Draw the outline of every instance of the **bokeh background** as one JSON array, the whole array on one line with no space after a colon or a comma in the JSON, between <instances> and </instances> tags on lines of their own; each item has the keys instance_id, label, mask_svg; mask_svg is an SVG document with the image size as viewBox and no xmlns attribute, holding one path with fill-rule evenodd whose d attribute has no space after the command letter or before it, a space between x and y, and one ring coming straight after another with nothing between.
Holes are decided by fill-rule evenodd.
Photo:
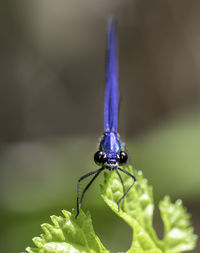
<instances>
[{"instance_id":1,"label":"bokeh background","mask_svg":"<svg viewBox=\"0 0 200 253\"><path fill-rule=\"evenodd\" d=\"M127 144L130 153L138 169L142 169L154 189L154 195L156 204L164 195L169 194L174 201L180 197L191 214L196 233L200 235L200 1L196 0L114 0L109 1L103 0L67 0L17 1L8 0L0 2L0 70L1 74L0 97L0 216L0 252L22 252L27 245L32 245L31 238L41 233L40 224L44 222L50 222L49 216L53 214L60 215L62 209L70 210L75 207L77 179L83 174L96 168L92 155L96 151L98 140L103 130L103 114L106 24L109 16L113 15L118 21L120 83L121 99L119 132ZM103 181L103 176L88 193L83 206L84 210L91 210L95 230L105 246L113 252L127 250L131 242L131 229L108 209L100 197L99 184ZM155 223L159 236L162 236L162 224L156 208Z\"/></svg>"}]
</instances>

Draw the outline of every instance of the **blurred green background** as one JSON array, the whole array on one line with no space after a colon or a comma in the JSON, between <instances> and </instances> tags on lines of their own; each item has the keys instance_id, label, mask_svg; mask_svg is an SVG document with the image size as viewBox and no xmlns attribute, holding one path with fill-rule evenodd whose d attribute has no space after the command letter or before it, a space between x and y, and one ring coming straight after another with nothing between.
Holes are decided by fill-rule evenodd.
<instances>
[{"instance_id":1,"label":"blurred green background","mask_svg":"<svg viewBox=\"0 0 200 253\"><path fill-rule=\"evenodd\" d=\"M75 1L70 0L60 1L47 0L37 1L15 1L7 0L0 3L1 33L0 56L1 74L0 97L1 104L0 111L0 194L0 252L23 252L27 245L32 245L31 238L41 233L40 224L44 222L50 222L49 216L53 214L60 215L62 209L70 210L75 207L77 179L85 173L97 168L93 161L93 155L97 148L98 140L103 130L103 115L105 52L105 35L107 19L111 14L117 18L119 37L120 85L121 97L119 131L128 148L137 168L143 170L145 176L154 189L154 195L156 204L164 195L169 194L173 200L181 198L191 214L196 233L200 234L200 73L200 1L168 0L99 1L95 0ZM95 230L105 246L113 252L124 251L129 248L131 241L131 229L108 209L100 197L99 184L103 181L102 177L92 186L85 199L82 209L91 211ZM154 222L159 235L162 236L162 225L157 208Z\"/></svg>"}]
</instances>

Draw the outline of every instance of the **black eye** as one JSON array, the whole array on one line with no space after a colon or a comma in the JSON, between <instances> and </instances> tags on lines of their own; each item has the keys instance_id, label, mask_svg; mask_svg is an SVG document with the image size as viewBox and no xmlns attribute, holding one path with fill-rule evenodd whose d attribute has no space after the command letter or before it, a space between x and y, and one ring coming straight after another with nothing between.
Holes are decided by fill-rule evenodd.
<instances>
[{"instance_id":1,"label":"black eye","mask_svg":"<svg viewBox=\"0 0 200 253\"><path fill-rule=\"evenodd\" d=\"M97 151L94 156L94 160L97 165L101 165L101 164L105 163L106 159L106 154L105 153L101 151Z\"/></svg>"},{"instance_id":2,"label":"black eye","mask_svg":"<svg viewBox=\"0 0 200 253\"><path fill-rule=\"evenodd\" d=\"M125 164L127 162L128 158L128 156L126 152L122 151L120 152L120 156L119 163L121 164Z\"/></svg>"}]
</instances>

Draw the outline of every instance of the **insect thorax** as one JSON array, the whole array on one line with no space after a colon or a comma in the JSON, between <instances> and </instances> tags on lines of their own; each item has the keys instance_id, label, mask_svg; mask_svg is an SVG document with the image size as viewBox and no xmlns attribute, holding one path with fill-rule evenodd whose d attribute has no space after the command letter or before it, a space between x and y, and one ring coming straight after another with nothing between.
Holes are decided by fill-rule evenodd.
<instances>
[{"instance_id":1,"label":"insect thorax","mask_svg":"<svg viewBox=\"0 0 200 253\"><path fill-rule=\"evenodd\" d=\"M114 132L105 132L100 142L99 150L105 152L107 154L119 154L121 150L121 141L119 136Z\"/></svg>"}]
</instances>

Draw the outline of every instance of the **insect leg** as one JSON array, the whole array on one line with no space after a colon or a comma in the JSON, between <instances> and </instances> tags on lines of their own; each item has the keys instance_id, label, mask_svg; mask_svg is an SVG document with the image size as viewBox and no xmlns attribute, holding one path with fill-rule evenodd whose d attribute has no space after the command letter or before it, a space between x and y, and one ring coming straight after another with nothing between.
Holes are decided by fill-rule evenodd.
<instances>
[{"instance_id":1,"label":"insect leg","mask_svg":"<svg viewBox=\"0 0 200 253\"><path fill-rule=\"evenodd\" d=\"M120 174L118 170L116 168L116 172L120 179L123 189L123 195L124 197L125 192L125 188L124 183ZM117 203L118 205L118 212L120 210L120 206L119 205L120 201L119 199ZM123 211L124 207L124 199L123 197L122 209Z\"/></svg>"},{"instance_id":2,"label":"insect leg","mask_svg":"<svg viewBox=\"0 0 200 253\"><path fill-rule=\"evenodd\" d=\"M134 181L125 193L118 201L118 206L121 201L122 200L123 200L126 195L127 195L129 191L135 183L137 181L135 176L123 169L118 167L118 169L126 174L132 178L133 178Z\"/></svg>"},{"instance_id":3,"label":"insect leg","mask_svg":"<svg viewBox=\"0 0 200 253\"><path fill-rule=\"evenodd\" d=\"M76 218L77 218L79 214L79 210L81 206L84 195L86 191L90 186L95 179L104 168L99 168L101 169L98 169L94 171L88 173L79 178L77 185L77 211ZM94 176L84 189L82 195L81 194L80 204L79 201L79 186L81 181L86 178L92 175L95 174Z\"/></svg>"}]
</instances>

